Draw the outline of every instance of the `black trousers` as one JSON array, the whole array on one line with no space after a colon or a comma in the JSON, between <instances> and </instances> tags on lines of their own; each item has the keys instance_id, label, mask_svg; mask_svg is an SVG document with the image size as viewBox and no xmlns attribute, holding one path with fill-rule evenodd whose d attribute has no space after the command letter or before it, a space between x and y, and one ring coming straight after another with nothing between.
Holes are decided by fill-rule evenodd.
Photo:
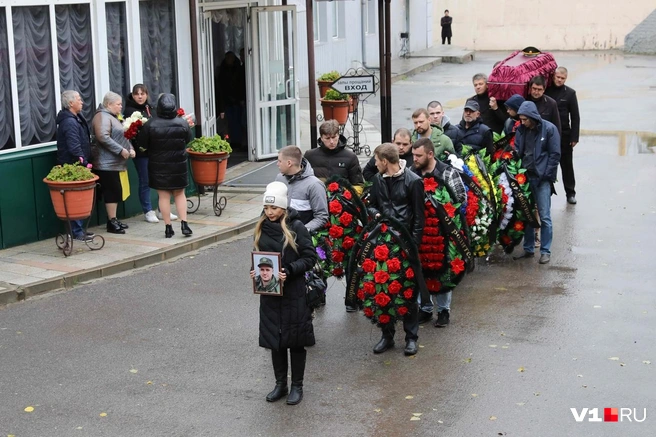
<instances>
[{"instance_id":1,"label":"black trousers","mask_svg":"<svg viewBox=\"0 0 656 437\"><path fill-rule=\"evenodd\" d=\"M409 312L404 316L403 325L405 333L405 341L412 340L418 340L418 331L419 327L418 318L418 306L415 301L413 304L408 306ZM383 336L392 340L396 332L395 325L390 323L382 331Z\"/></svg>"},{"instance_id":2,"label":"black trousers","mask_svg":"<svg viewBox=\"0 0 656 437\"><path fill-rule=\"evenodd\" d=\"M567 197L574 196L576 195L575 186L575 176L573 166L573 148L570 144L571 140L569 134L563 134L561 141L561 154L560 163L562 175L564 189Z\"/></svg>"},{"instance_id":3,"label":"black trousers","mask_svg":"<svg viewBox=\"0 0 656 437\"><path fill-rule=\"evenodd\" d=\"M448 40L448 44L451 45L451 37L442 36L442 44L444 45L446 40Z\"/></svg>"}]
</instances>

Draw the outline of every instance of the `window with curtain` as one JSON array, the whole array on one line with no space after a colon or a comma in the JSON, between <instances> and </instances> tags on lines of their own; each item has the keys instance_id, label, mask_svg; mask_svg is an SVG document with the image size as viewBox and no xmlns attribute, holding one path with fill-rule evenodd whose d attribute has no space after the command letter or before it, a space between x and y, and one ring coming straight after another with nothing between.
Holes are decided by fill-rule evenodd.
<instances>
[{"instance_id":1,"label":"window with curtain","mask_svg":"<svg viewBox=\"0 0 656 437\"><path fill-rule=\"evenodd\" d=\"M55 7L58 45L60 84L61 90L74 90L79 92L84 102L82 113L87 121L91 122L95 109L95 97L93 67L90 9L89 4L77 4L73 5L59 5Z\"/></svg>"},{"instance_id":2,"label":"window with curtain","mask_svg":"<svg viewBox=\"0 0 656 437\"><path fill-rule=\"evenodd\" d=\"M318 12L319 5L318 5L316 0L312 0L313 25L314 41L319 43L320 39L320 31L319 10Z\"/></svg>"},{"instance_id":3,"label":"window with curtain","mask_svg":"<svg viewBox=\"0 0 656 437\"><path fill-rule=\"evenodd\" d=\"M156 96L161 93L171 93L179 97L177 93L177 73L175 20L173 0L142 0L139 4L140 11L141 39L143 66L143 79L149 90L151 96Z\"/></svg>"},{"instance_id":4,"label":"window with curtain","mask_svg":"<svg viewBox=\"0 0 656 437\"><path fill-rule=\"evenodd\" d=\"M17 147L14 136L13 112L12 107L11 82L9 63L8 44L8 39L6 21L6 8L0 8L0 151Z\"/></svg>"},{"instance_id":5,"label":"window with curtain","mask_svg":"<svg viewBox=\"0 0 656 437\"><path fill-rule=\"evenodd\" d=\"M110 90L119 94L125 97L131 90L129 82L129 67L127 33L126 8L125 2L112 2L105 5L106 10L107 30L107 40L109 63ZM107 91L103 91L103 95Z\"/></svg>"},{"instance_id":6,"label":"window with curtain","mask_svg":"<svg viewBox=\"0 0 656 437\"><path fill-rule=\"evenodd\" d=\"M334 38L338 38L339 36L339 2L335 1L334 0L331 4L332 12L332 37Z\"/></svg>"},{"instance_id":7,"label":"window with curtain","mask_svg":"<svg viewBox=\"0 0 656 437\"><path fill-rule=\"evenodd\" d=\"M23 146L47 142L54 140L56 129L55 117L56 113L55 95L53 77L53 65L49 11L47 6L12 7L12 18L16 65L16 76L18 92L18 102L20 122L21 142Z\"/></svg>"}]
</instances>

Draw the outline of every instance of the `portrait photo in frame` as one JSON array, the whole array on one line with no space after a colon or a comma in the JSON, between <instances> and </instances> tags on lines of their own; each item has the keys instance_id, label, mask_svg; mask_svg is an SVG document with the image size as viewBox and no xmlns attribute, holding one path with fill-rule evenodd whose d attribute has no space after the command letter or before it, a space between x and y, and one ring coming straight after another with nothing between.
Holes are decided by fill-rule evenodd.
<instances>
[{"instance_id":1,"label":"portrait photo in frame","mask_svg":"<svg viewBox=\"0 0 656 437\"><path fill-rule=\"evenodd\" d=\"M281 262L281 254L277 252L266 252L252 251L252 264L255 271L255 276L253 279L253 292L256 294L272 296L282 296L283 292L283 288L280 282L279 277Z\"/></svg>"}]
</instances>

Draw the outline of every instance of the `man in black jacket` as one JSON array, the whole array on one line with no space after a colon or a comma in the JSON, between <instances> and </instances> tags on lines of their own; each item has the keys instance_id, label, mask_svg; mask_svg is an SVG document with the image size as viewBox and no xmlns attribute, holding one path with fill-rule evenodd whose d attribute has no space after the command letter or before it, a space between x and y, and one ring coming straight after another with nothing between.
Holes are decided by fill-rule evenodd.
<instances>
[{"instance_id":1,"label":"man in black jacket","mask_svg":"<svg viewBox=\"0 0 656 437\"><path fill-rule=\"evenodd\" d=\"M399 159L406 161L406 165L408 166L412 165L413 157L412 151L411 132L406 128L398 128L393 135L393 143L398 147ZM363 170L363 176L366 181L371 181L378 173L375 161L375 155L368 162Z\"/></svg>"},{"instance_id":2,"label":"man in black jacket","mask_svg":"<svg viewBox=\"0 0 656 437\"><path fill-rule=\"evenodd\" d=\"M540 115L543 120L547 120L557 127L560 136L562 128L561 127L560 116L557 104L555 100L545 94L546 85L545 80L542 76L538 75L533 77L529 82L529 95L527 100L534 102Z\"/></svg>"},{"instance_id":3,"label":"man in black jacket","mask_svg":"<svg viewBox=\"0 0 656 437\"><path fill-rule=\"evenodd\" d=\"M556 69L553 83L544 93L556 101L560 117L561 127L561 158L560 163L564 187L568 204L576 204L575 178L573 166L573 149L579 141L580 117L577 97L575 90L565 85L569 73L565 67L560 67Z\"/></svg>"},{"instance_id":4,"label":"man in black jacket","mask_svg":"<svg viewBox=\"0 0 656 437\"><path fill-rule=\"evenodd\" d=\"M400 161L397 147L389 142L377 147L374 152L376 164L379 173L374 177L371 192L370 212L376 217L382 215L394 218L407 226L408 230L417 246L421 243L425 220L424 211L424 197L423 182L421 178L406 168L405 161ZM406 346L404 350L405 355L415 355L417 351L418 327L418 309L415 301L414 305L408 305L408 312L404 317L403 323L405 334ZM374 348L374 353L381 353L394 346L395 326L389 323L383 330L381 339ZM417 281L423 281L421 275L417 275Z\"/></svg>"},{"instance_id":5,"label":"man in black jacket","mask_svg":"<svg viewBox=\"0 0 656 437\"><path fill-rule=\"evenodd\" d=\"M465 145L472 147L476 152L484 148L490 156L493 152L493 142L492 131L487 125L483 123L480 114L480 107L476 100L468 100L465 105L463 113L463 118L458 125L458 132L454 144L455 152L462 157L462 146Z\"/></svg>"},{"instance_id":6,"label":"man in black jacket","mask_svg":"<svg viewBox=\"0 0 656 437\"><path fill-rule=\"evenodd\" d=\"M58 114L56 119L57 125L57 160L60 165L79 163L87 167L91 158L90 131L87 122L81 112L83 106L83 102L79 92L72 90L65 90L61 96L61 101L62 109ZM83 241L88 240L95 234L91 233L85 233L82 220L72 220L70 222L73 238Z\"/></svg>"},{"instance_id":7,"label":"man in black jacket","mask_svg":"<svg viewBox=\"0 0 656 437\"><path fill-rule=\"evenodd\" d=\"M427 106L427 110L429 113L430 119L430 123L442 127L444 134L449 137L453 141L457 134L457 127L450 123L450 118L446 115L440 102L438 101L431 101Z\"/></svg>"},{"instance_id":8,"label":"man in black jacket","mask_svg":"<svg viewBox=\"0 0 656 437\"><path fill-rule=\"evenodd\" d=\"M476 94L469 100L474 100L478 103L480 113L483 123L489 127L494 132L501 133L504 127L504 123L508 116L504 109L504 101L498 100L494 97L488 94L487 76L482 73L475 74L472 79Z\"/></svg>"},{"instance_id":9,"label":"man in black jacket","mask_svg":"<svg viewBox=\"0 0 656 437\"><path fill-rule=\"evenodd\" d=\"M339 133L339 124L334 120L326 120L319 128L320 137L317 142L319 147L306 151L304 157L311 165L314 171L315 176L324 182L332 176L337 175L349 181L354 187L358 194L362 192L364 180L358 158L352 151L346 148L345 139Z\"/></svg>"}]
</instances>

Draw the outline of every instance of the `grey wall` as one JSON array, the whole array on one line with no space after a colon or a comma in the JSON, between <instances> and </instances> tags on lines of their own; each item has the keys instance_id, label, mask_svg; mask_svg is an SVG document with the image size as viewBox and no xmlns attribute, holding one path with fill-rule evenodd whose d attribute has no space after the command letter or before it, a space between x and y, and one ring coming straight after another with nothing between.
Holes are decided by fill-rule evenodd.
<instances>
[{"instance_id":1,"label":"grey wall","mask_svg":"<svg viewBox=\"0 0 656 437\"><path fill-rule=\"evenodd\" d=\"M656 9L625 37L624 48L625 52L640 54L656 54Z\"/></svg>"}]
</instances>

